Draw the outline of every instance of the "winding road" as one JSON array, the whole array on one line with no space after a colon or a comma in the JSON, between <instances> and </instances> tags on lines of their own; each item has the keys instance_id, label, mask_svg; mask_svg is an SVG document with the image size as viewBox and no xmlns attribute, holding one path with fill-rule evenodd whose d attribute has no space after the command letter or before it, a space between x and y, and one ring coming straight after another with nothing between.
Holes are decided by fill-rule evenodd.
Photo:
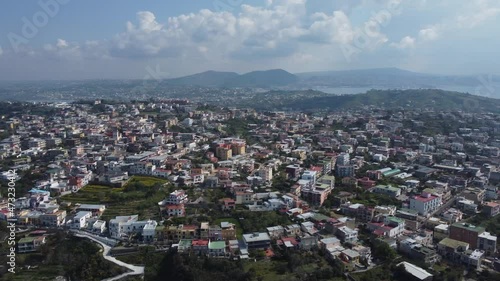
<instances>
[{"instance_id":1,"label":"winding road","mask_svg":"<svg viewBox=\"0 0 500 281\"><path fill-rule=\"evenodd\" d=\"M143 275L144 273L144 266L137 266L125 263L113 257L108 255L111 249L111 247L106 244L95 238L91 235L79 232L74 235L76 236L90 239L99 244L103 247L103 256L105 259L118 265L126 268L130 270L130 271L117 276L105 279L102 281L110 281L119 280L123 278L128 276L139 275Z\"/></svg>"}]
</instances>

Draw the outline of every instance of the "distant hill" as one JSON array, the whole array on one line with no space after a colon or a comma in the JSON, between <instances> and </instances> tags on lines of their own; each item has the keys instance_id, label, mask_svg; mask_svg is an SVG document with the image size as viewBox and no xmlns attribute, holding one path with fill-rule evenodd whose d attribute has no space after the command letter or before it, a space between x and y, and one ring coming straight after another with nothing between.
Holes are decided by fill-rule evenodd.
<instances>
[{"instance_id":1,"label":"distant hill","mask_svg":"<svg viewBox=\"0 0 500 281\"><path fill-rule=\"evenodd\" d=\"M165 81L167 84L176 85L193 85L207 87L218 87L222 85L227 81L239 76L239 74L232 72L225 72L209 71L191 75L177 78L169 79Z\"/></svg>"},{"instance_id":2,"label":"distant hill","mask_svg":"<svg viewBox=\"0 0 500 281\"><path fill-rule=\"evenodd\" d=\"M231 87L268 87L285 86L289 85L298 81L298 78L294 75L284 70L280 69L272 69L274 70L260 71L255 71L244 74L227 81L225 85Z\"/></svg>"},{"instance_id":3,"label":"distant hill","mask_svg":"<svg viewBox=\"0 0 500 281\"><path fill-rule=\"evenodd\" d=\"M450 86L459 87L461 86L474 88L480 86L485 86L478 76L466 75L461 76L457 75L445 75L429 74L413 72L396 68L379 68L375 69L364 69L356 70L334 71L312 72L295 74L301 80L298 84L304 87L362 87L385 88L438 88L443 87L450 88ZM500 77L495 76L492 80L498 81Z\"/></svg>"},{"instance_id":4,"label":"distant hill","mask_svg":"<svg viewBox=\"0 0 500 281\"><path fill-rule=\"evenodd\" d=\"M372 90L364 94L348 95L333 95L310 98L306 98L301 100L294 100L286 104L281 104L282 107L299 110L316 110L320 109L333 110L343 110L353 108L360 108L368 106L372 106L384 108L399 109L407 108L412 110L419 109L435 109L447 111L450 110L460 110L472 112L484 111L497 113L500 112L500 100L456 92L446 91L435 89L414 89L410 90Z\"/></svg>"},{"instance_id":5,"label":"distant hill","mask_svg":"<svg viewBox=\"0 0 500 281\"><path fill-rule=\"evenodd\" d=\"M294 75L282 69L272 69L274 70L259 71L255 71L240 75L233 72L226 72L208 71L192 75L176 78L164 80L163 83L168 85L185 86L217 87L260 87L265 88L286 86L298 81L298 78Z\"/></svg>"}]
</instances>

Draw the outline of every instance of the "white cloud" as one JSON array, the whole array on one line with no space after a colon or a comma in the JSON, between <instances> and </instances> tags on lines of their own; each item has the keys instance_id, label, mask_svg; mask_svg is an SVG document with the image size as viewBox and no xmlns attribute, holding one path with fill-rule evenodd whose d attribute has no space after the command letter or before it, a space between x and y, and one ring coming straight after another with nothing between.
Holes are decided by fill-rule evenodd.
<instances>
[{"instance_id":1,"label":"white cloud","mask_svg":"<svg viewBox=\"0 0 500 281\"><path fill-rule=\"evenodd\" d=\"M463 7L455 16L442 20L442 22L424 28L419 31L419 38L423 41L430 41L438 39L445 35L447 33L461 31L474 28L483 24L487 21L500 15L500 2L493 0L472 0L467 2ZM451 2L451 6L455 4L455 2Z\"/></svg>"},{"instance_id":2,"label":"white cloud","mask_svg":"<svg viewBox=\"0 0 500 281\"><path fill-rule=\"evenodd\" d=\"M468 14L459 15L456 19L456 23L458 28L473 28L481 24L490 19L495 17L500 14L500 6L498 1L481 0L472 1L473 6L472 13Z\"/></svg>"},{"instance_id":3,"label":"white cloud","mask_svg":"<svg viewBox=\"0 0 500 281\"><path fill-rule=\"evenodd\" d=\"M310 26L307 33L310 35L309 38L313 38L317 41L330 42L337 42L343 44L350 43L353 39L355 33L349 19L345 13L341 11L336 11L330 16L323 13L316 13L311 16L314 22Z\"/></svg>"},{"instance_id":4,"label":"white cloud","mask_svg":"<svg viewBox=\"0 0 500 281\"><path fill-rule=\"evenodd\" d=\"M435 40L439 38L440 34L440 27L437 25L433 26L431 26L420 30L419 33L419 37L421 40L428 41Z\"/></svg>"},{"instance_id":5,"label":"white cloud","mask_svg":"<svg viewBox=\"0 0 500 281\"><path fill-rule=\"evenodd\" d=\"M125 30L106 40L90 41L79 43L58 39L55 44L46 44L43 49L34 52L55 59L122 58L134 58L141 59L149 57L159 58L186 57L204 54L207 59L217 60L224 58L242 60L266 59L271 56L276 57L287 57L301 51L305 44L318 43L324 45L347 44L353 41L356 35L362 33L362 28L354 29L347 15L342 11L335 11L330 14L318 13L311 16L307 15L306 0L272 0L264 6L241 5L240 13L234 14L226 11L214 12L206 9L161 20L152 11L141 11L136 14L136 20L127 22ZM374 29L370 39L375 45L388 41L385 35ZM369 26L364 29L372 30ZM364 25L370 25L369 21Z\"/></svg>"},{"instance_id":6,"label":"white cloud","mask_svg":"<svg viewBox=\"0 0 500 281\"><path fill-rule=\"evenodd\" d=\"M400 49L406 49L413 48L415 47L416 39L410 36L405 36L407 37L402 38L399 43L391 43L390 45L393 47Z\"/></svg>"},{"instance_id":7,"label":"white cloud","mask_svg":"<svg viewBox=\"0 0 500 281\"><path fill-rule=\"evenodd\" d=\"M155 16L152 12L146 11L142 11L137 13L137 18L139 22L139 29L145 32L151 32L161 30L163 26L156 21L156 17ZM128 25L133 28L132 24Z\"/></svg>"},{"instance_id":8,"label":"white cloud","mask_svg":"<svg viewBox=\"0 0 500 281\"><path fill-rule=\"evenodd\" d=\"M276 0L267 2L267 6L260 7L243 4L238 14L223 11L215 12L205 9L195 13L183 14L169 18L162 22L151 11L141 11L137 13L135 22L127 22L125 31L117 34L109 40L93 41L78 44L59 39L56 44L45 45L44 51L58 58L68 57L72 55L78 58L95 57L99 54L103 57L138 58L145 57L179 57L202 53L209 54L213 57L225 57L243 59L252 57L281 56L288 56L296 52L300 45L311 38L323 44L349 43L353 40L355 33L348 18L344 12L336 11L329 15L323 14L317 14L311 17L307 16L306 0Z\"/></svg>"},{"instance_id":9,"label":"white cloud","mask_svg":"<svg viewBox=\"0 0 500 281\"><path fill-rule=\"evenodd\" d=\"M56 45L59 48L65 48L69 46L66 40L60 39L58 39Z\"/></svg>"}]
</instances>

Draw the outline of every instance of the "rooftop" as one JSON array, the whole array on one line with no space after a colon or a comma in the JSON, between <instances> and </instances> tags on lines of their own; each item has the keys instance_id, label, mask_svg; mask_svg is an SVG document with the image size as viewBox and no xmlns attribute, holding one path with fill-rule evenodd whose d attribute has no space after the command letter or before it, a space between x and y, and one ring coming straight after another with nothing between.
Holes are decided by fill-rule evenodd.
<instances>
[{"instance_id":1,"label":"rooftop","mask_svg":"<svg viewBox=\"0 0 500 281\"><path fill-rule=\"evenodd\" d=\"M23 237L25 238L21 238L18 242L18 244L30 243L34 243L32 242L38 238L39 237Z\"/></svg>"},{"instance_id":2,"label":"rooftop","mask_svg":"<svg viewBox=\"0 0 500 281\"><path fill-rule=\"evenodd\" d=\"M479 233L478 237L483 238L488 240L492 240L496 241L497 240L497 236L493 235L488 232L484 232L480 234Z\"/></svg>"},{"instance_id":3,"label":"rooftop","mask_svg":"<svg viewBox=\"0 0 500 281\"><path fill-rule=\"evenodd\" d=\"M190 239L181 239L179 242L179 247L190 247L192 244L192 240Z\"/></svg>"},{"instance_id":4,"label":"rooftop","mask_svg":"<svg viewBox=\"0 0 500 281\"><path fill-rule=\"evenodd\" d=\"M449 238L445 238L439 242L439 246L440 245L450 248L456 249L460 247L466 248L470 245L468 243L456 240Z\"/></svg>"},{"instance_id":5,"label":"rooftop","mask_svg":"<svg viewBox=\"0 0 500 281\"><path fill-rule=\"evenodd\" d=\"M399 189L401 188L390 186L379 185L375 187L375 189L384 190L388 190L393 192L397 192L401 190Z\"/></svg>"},{"instance_id":6,"label":"rooftop","mask_svg":"<svg viewBox=\"0 0 500 281\"><path fill-rule=\"evenodd\" d=\"M226 245L225 241L211 241L210 243L209 241L208 248L214 250L219 249L223 249L227 246Z\"/></svg>"},{"instance_id":7,"label":"rooftop","mask_svg":"<svg viewBox=\"0 0 500 281\"><path fill-rule=\"evenodd\" d=\"M192 245L195 246L208 246L209 242L208 240L192 240Z\"/></svg>"},{"instance_id":8,"label":"rooftop","mask_svg":"<svg viewBox=\"0 0 500 281\"><path fill-rule=\"evenodd\" d=\"M346 249L348 250L344 250L342 253L347 256L351 259L356 258L360 256L359 253L350 249Z\"/></svg>"},{"instance_id":9,"label":"rooftop","mask_svg":"<svg viewBox=\"0 0 500 281\"><path fill-rule=\"evenodd\" d=\"M82 204L78 206L78 209L105 209L105 205L89 204Z\"/></svg>"},{"instance_id":10,"label":"rooftop","mask_svg":"<svg viewBox=\"0 0 500 281\"><path fill-rule=\"evenodd\" d=\"M496 202L486 202L482 204L484 205L482 206L486 206L494 208L495 207L499 206L500 205Z\"/></svg>"},{"instance_id":11,"label":"rooftop","mask_svg":"<svg viewBox=\"0 0 500 281\"><path fill-rule=\"evenodd\" d=\"M459 223L455 223L451 226L455 227L469 230L470 231L479 232L477 233L482 233L486 230L485 229L484 227L479 227L471 224L458 222Z\"/></svg>"},{"instance_id":12,"label":"rooftop","mask_svg":"<svg viewBox=\"0 0 500 281\"><path fill-rule=\"evenodd\" d=\"M419 196L415 196L411 199L416 200L422 202L428 202L434 200L438 198L437 196L432 195L427 197Z\"/></svg>"},{"instance_id":13,"label":"rooftop","mask_svg":"<svg viewBox=\"0 0 500 281\"><path fill-rule=\"evenodd\" d=\"M257 233L243 234L243 238L245 242L255 242L271 240L268 234L267 233L259 232L261 233Z\"/></svg>"},{"instance_id":14,"label":"rooftop","mask_svg":"<svg viewBox=\"0 0 500 281\"><path fill-rule=\"evenodd\" d=\"M425 270L419 267L407 262L402 262L398 264L398 266L402 265L404 266L406 271L415 277L420 280L424 280L428 278L434 276Z\"/></svg>"}]
</instances>

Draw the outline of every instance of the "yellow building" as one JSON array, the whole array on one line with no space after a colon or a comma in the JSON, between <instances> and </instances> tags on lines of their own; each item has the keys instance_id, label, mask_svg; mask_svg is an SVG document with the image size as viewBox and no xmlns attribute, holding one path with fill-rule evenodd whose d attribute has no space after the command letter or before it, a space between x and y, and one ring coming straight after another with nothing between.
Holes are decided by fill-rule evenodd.
<instances>
[{"instance_id":1,"label":"yellow building","mask_svg":"<svg viewBox=\"0 0 500 281\"><path fill-rule=\"evenodd\" d=\"M216 148L216 157L223 161L226 160L230 159L232 156L232 149L225 146L221 146Z\"/></svg>"}]
</instances>

